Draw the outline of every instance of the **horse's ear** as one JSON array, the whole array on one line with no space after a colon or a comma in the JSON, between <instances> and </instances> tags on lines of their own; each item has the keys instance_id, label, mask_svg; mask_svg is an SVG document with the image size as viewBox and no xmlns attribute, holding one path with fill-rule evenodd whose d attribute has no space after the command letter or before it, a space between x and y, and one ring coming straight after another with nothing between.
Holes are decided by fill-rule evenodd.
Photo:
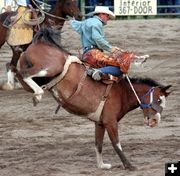
<instances>
[{"instance_id":1,"label":"horse's ear","mask_svg":"<svg viewBox=\"0 0 180 176\"><path fill-rule=\"evenodd\" d=\"M163 87L161 90L161 92L163 92L166 98L171 92L172 91L167 92L167 90L171 87L173 86L171 85L170 85Z\"/></svg>"}]
</instances>

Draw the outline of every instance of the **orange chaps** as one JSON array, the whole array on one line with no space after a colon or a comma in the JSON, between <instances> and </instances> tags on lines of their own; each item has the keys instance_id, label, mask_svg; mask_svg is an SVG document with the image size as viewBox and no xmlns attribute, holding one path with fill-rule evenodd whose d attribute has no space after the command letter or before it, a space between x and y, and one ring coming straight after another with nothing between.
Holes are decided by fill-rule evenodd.
<instances>
[{"instance_id":1,"label":"orange chaps","mask_svg":"<svg viewBox=\"0 0 180 176\"><path fill-rule=\"evenodd\" d=\"M86 53L83 55L83 60L84 60L93 67L95 68L99 68L104 67L108 65L116 66L120 66L119 65L115 59L113 58L112 58L100 50L98 49L92 49L90 50Z\"/></svg>"},{"instance_id":2,"label":"orange chaps","mask_svg":"<svg viewBox=\"0 0 180 176\"><path fill-rule=\"evenodd\" d=\"M102 51L98 49L92 49L87 52L88 53L83 54L83 60L88 63L91 67L98 68L104 67L109 65L114 66L119 66L122 72L127 73L129 69L131 63L134 58L134 53L129 52L127 51L123 51L123 52L118 50L117 52L111 53L108 55Z\"/></svg>"}]
</instances>

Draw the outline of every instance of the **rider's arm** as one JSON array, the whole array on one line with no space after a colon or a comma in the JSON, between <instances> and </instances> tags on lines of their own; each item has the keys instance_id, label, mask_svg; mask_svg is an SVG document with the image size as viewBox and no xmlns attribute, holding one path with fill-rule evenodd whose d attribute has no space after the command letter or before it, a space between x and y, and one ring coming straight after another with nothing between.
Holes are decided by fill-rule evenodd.
<instances>
[{"instance_id":1,"label":"rider's arm","mask_svg":"<svg viewBox=\"0 0 180 176\"><path fill-rule=\"evenodd\" d=\"M80 35L82 30L81 29L82 22L80 21L75 20L71 20L70 23L71 27L77 32L78 32Z\"/></svg>"},{"instance_id":2,"label":"rider's arm","mask_svg":"<svg viewBox=\"0 0 180 176\"><path fill-rule=\"evenodd\" d=\"M96 26L93 26L92 29L92 38L95 42L98 47L99 48L113 53L114 52L117 50L119 50L123 51L123 50L115 46L111 46L109 43L102 34L101 29Z\"/></svg>"},{"instance_id":3,"label":"rider's arm","mask_svg":"<svg viewBox=\"0 0 180 176\"><path fill-rule=\"evenodd\" d=\"M92 28L92 38L98 47L99 48L107 51L111 51L112 46L110 45L108 41L107 41L103 35L103 30L102 32L101 26L97 25L93 25Z\"/></svg>"}]
</instances>

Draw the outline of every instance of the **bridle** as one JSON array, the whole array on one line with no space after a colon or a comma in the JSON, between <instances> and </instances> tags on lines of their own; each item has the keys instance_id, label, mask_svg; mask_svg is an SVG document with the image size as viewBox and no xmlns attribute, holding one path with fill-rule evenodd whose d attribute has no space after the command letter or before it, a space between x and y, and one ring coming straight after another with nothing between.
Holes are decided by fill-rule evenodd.
<instances>
[{"instance_id":1,"label":"bridle","mask_svg":"<svg viewBox=\"0 0 180 176\"><path fill-rule=\"evenodd\" d=\"M141 109L147 108L151 108L153 104L153 99L154 87L150 88L145 94L145 95L142 96L141 99L141 104L140 105ZM142 103L146 96L148 96L149 94L150 98L150 99L148 104Z\"/></svg>"},{"instance_id":2,"label":"bridle","mask_svg":"<svg viewBox=\"0 0 180 176\"><path fill-rule=\"evenodd\" d=\"M158 105L154 102L154 98L153 94L154 94L155 87L151 87L147 92L146 94L141 97L141 101L140 108L142 109L147 108L151 108L158 113L161 113L163 109L162 107ZM142 103L147 95L148 96L150 97L149 102L148 104L144 103Z\"/></svg>"},{"instance_id":3,"label":"bridle","mask_svg":"<svg viewBox=\"0 0 180 176\"><path fill-rule=\"evenodd\" d=\"M150 108L154 110L155 112L160 113L162 112L163 108L154 102L154 98L153 98L155 87L151 87L141 98L139 98L133 86L132 85L132 84L127 74L125 75L130 85L130 86L134 93L137 99L141 109L144 110L146 108ZM145 98L145 97L149 96L150 98L149 103L143 103Z\"/></svg>"}]
</instances>

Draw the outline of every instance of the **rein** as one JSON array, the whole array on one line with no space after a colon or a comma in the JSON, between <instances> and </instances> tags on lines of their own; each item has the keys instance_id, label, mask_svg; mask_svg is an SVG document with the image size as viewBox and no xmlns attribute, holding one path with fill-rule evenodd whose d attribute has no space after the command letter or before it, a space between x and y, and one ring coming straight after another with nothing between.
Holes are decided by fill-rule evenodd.
<instances>
[{"instance_id":1,"label":"rein","mask_svg":"<svg viewBox=\"0 0 180 176\"><path fill-rule=\"evenodd\" d=\"M142 96L144 97L141 98L141 101L139 98L130 80L128 75L126 73L125 75L129 83L132 90L133 90L134 94L135 95L137 100L139 104L141 109L143 110L145 108L151 108L157 112L161 112L163 110L160 110L157 106L153 104L153 94L155 87L150 88L146 94ZM150 103L148 104L142 103L142 101L146 95L147 96L150 95Z\"/></svg>"},{"instance_id":2,"label":"rein","mask_svg":"<svg viewBox=\"0 0 180 176\"><path fill-rule=\"evenodd\" d=\"M41 8L36 2L38 2L38 0L32 0L32 1L36 7L40 10L40 12L45 14L54 18L59 19L66 21L69 21L69 19L57 16L50 13L46 12L43 10Z\"/></svg>"},{"instance_id":3,"label":"rein","mask_svg":"<svg viewBox=\"0 0 180 176\"><path fill-rule=\"evenodd\" d=\"M37 9L30 9L26 10L22 16L22 19L25 24L33 26L41 24L44 20L45 19L45 15L41 10ZM32 19L26 20L26 15L29 13L33 13L33 17L34 15L35 17L35 18L36 19ZM41 17L37 17L37 14L36 17L35 15L35 13L36 13L39 12L41 13Z\"/></svg>"}]
</instances>

